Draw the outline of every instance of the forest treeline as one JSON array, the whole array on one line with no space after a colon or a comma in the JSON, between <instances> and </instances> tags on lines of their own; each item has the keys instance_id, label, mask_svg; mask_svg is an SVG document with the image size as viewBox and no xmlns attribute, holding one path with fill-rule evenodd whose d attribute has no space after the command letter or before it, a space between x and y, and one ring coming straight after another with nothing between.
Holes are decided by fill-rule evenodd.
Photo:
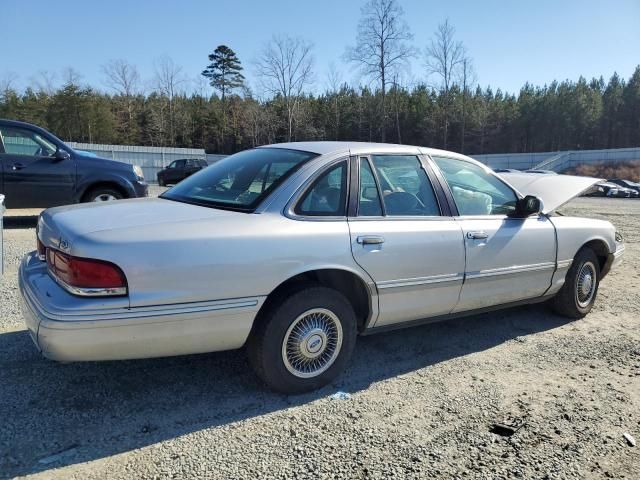
<instances>
[{"instance_id":1,"label":"forest treeline","mask_svg":"<svg viewBox=\"0 0 640 480\"><path fill-rule=\"evenodd\" d=\"M348 48L342 60L361 68L363 85L351 85L341 80L335 71L323 82L314 77L313 47L303 39L275 35L253 63L250 76L230 47L221 45L208 57L211 62L202 73L200 86L187 88L187 73L167 56L155 63L155 76L143 91L136 67L123 60L112 60L102 67L108 91L83 84L80 75L69 69L60 87L45 79L20 90L10 78L0 84L0 118L18 119L43 126L67 141L114 144L203 148L210 153L231 153L259 145L285 141L322 140L381 141L443 148L470 154L523 152L632 147L640 147L640 65L628 79L615 73L607 80L601 78L555 81L543 86L525 85L515 94L477 84L469 56L448 21L440 25L430 45L422 53L411 45L411 36L396 0L370 0L363 8L355 46ZM423 54L427 71L423 82L410 86L402 85L400 74L408 58ZM378 28L391 28L397 35L376 43ZM251 77L252 85L260 85L261 97L248 88L245 75ZM379 26L382 13L388 25Z\"/></svg>"}]
</instances>

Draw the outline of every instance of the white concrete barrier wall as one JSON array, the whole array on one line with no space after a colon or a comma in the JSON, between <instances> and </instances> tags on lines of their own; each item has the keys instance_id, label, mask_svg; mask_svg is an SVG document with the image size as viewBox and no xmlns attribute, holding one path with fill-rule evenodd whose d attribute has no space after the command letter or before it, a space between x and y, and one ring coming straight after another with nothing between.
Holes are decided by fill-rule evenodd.
<instances>
[{"instance_id":1,"label":"white concrete barrier wall","mask_svg":"<svg viewBox=\"0 0 640 480\"><path fill-rule=\"evenodd\" d=\"M635 148L549 152L470 155L470 156L493 168L510 168L522 170L533 168L542 168L551 170L562 171L580 164L640 160L640 147ZM147 180L152 183L156 182L157 172L165 167L174 160L186 158L192 158L205 159L209 165L223 158L227 155L206 154L203 149L110 145L67 142L72 148L89 152L101 157L113 159L140 166Z\"/></svg>"}]
</instances>

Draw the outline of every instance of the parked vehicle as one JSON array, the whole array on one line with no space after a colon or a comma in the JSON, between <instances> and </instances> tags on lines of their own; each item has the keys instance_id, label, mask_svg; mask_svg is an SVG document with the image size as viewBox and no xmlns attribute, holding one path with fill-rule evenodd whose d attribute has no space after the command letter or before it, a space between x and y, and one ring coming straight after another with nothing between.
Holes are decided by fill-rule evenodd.
<instances>
[{"instance_id":1,"label":"parked vehicle","mask_svg":"<svg viewBox=\"0 0 640 480\"><path fill-rule=\"evenodd\" d=\"M209 166L205 160L197 159L180 159L172 162L164 169L158 172L157 179L160 186L173 185L183 180L198 171Z\"/></svg>"},{"instance_id":2,"label":"parked vehicle","mask_svg":"<svg viewBox=\"0 0 640 480\"><path fill-rule=\"evenodd\" d=\"M620 186L631 190L637 193L638 194L640 194L640 183L634 182L628 180L620 179L612 179L608 180L609 183L613 183ZM636 196L638 195L634 195L634 197Z\"/></svg>"},{"instance_id":3,"label":"parked vehicle","mask_svg":"<svg viewBox=\"0 0 640 480\"><path fill-rule=\"evenodd\" d=\"M34 125L22 122L0 119L0 189L6 196L6 208L30 208L49 207L82 202L102 201L147 196L147 187L142 171L139 167L116 161L99 158L76 151L47 131Z\"/></svg>"},{"instance_id":4,"label":"parked vehicle","mask_svg":"<svg viewBox=\"0 0 640 480\"><path fill-rule=\"evenodd\" d=\"M37 346L47 358L63 361L131 359L227 350L247 346L250 362L259 376L275 390L291 393L316 389L330 382L348 364L358 333L362 335L494 309L549 300L556 312L571 318L582 318L592 309L600 282L625 251L622 239L608 221L554 215L554 210L590 187L597 179L561 175L503 174L501 179L481 163L459 154L419 147L348 142L285 143L249 150L227 157L155 198L47 209L39 219L37 233L38 250L27 255L20 266L19 281L28 328Z\"/></svg>"},{"instance_id":5,"label":"parked vehicle","mask_svg":"<svg viewBox=\"0 0 640 480\"><path fill-rule=\"evenodd\" d=\"M589 194L589 196L602 196L616 198L628 198L632 196L632 190L626 188L614 183L602 181L602 182L597 183Z\"/></svg>"}]
</instances>

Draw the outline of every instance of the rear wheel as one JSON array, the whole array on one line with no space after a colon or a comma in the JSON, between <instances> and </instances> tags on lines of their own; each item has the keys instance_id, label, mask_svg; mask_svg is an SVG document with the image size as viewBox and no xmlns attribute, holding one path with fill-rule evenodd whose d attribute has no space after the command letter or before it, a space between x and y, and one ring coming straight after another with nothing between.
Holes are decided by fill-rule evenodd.
<instances>
[{"instance_id":1,"label":"rear wheel","mask_svg":"<svg viewBox=\"0 0 640 480\"><path fill-rule=\"evenodd\" d=\"M115 189L107 187L99 187L90 191L85 198L85 201L92 202L103 202L117 200L124 198L121 192Z\"/></svg>"},{"instance_id":2,"label":"rear wheel","mask_svg":"<svg viewBox=\"0 0 640 480\"><path fill-rule=\"evenodd\" d=\"M338 376L348 363L354 348L357 332L356 318L351 304L341 293L329 288L317 286L306 288L295 293L275 305L260 319L247 344L250 363L258 376L272 389L285 393L301 393L322 387Z\"/></svg>"},{"instance_id":3,"label":"rear wheel","mask_svg":"<svg viewBox=\"0 0 640 480\"><path fill-rule=\"evenodd\" d=\"M575 257L568 272L563 286L555 297L551 300L551 306L556 313L567 317L577 319L582 318L590 312L596 299L600 278L600 268L598 259L594 251L587 247L580 250Z\"/></svg>"}]
</instances>

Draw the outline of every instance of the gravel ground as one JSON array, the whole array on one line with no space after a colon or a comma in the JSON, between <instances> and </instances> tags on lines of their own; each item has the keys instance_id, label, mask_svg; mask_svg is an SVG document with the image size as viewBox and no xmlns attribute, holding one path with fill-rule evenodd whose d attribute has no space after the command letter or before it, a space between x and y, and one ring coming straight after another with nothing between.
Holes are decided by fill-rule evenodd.
<instances>
[{"instance_id":1,"label":"gravel ground","mask_svg":"<svg viewBox=\"0 0 640 480\"><path fill-rule=\"evenodd\" d=\"M312 394L290 397L266 392L250 371L242 351L152 360L77 364L59 364L45 360L36 351L23 326L17 299L16 270L20 257L34 246L33 228L5 230L6 271L0 293L0 477L29 476L36 478L257 478L435 478L639 478L640 446L631 447L622 435L628 433L640 441L640 243L640 200L577 199L564 209L566 213L610 219L624 235L628 246L624 263L604 280L593 313L574 323L549 313L543 306L530 306L358 339L353 365L332 385ZM494 422L522 422L523 426L509 438L490 431ZM349 399L335 400L330 396L340 390L351 394Z\"/></svg>"}]
</instances>

